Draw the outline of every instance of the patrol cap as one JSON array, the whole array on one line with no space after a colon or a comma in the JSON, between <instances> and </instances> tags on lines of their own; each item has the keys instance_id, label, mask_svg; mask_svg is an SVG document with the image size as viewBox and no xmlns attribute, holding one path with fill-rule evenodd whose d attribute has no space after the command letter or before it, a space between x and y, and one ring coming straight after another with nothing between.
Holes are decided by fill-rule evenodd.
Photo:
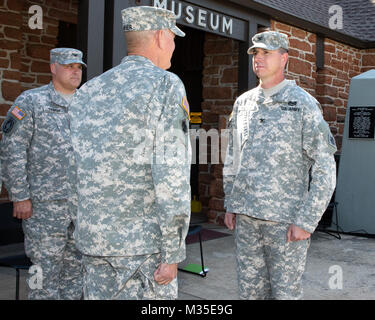
<instances>
[{"instance_id":1,"label":"patrol cap","mask_svg":"<svg viewBox=\"0 0 375 320\"><path fill-rule=\"evenodd\" d=\"M255 35L252 39L253 45L247 50L248 54L252 54L253 49L258 48L269 50L276 50L280 48L282 48L286 50L288 50L288 36L285 34L275 31L264 31L266 32L259 33Z\"/></svg>"},{"instance_id":2,"label":"patrol cap","mask_svg":"<svg viewBox=\"0 0 375 320\"><path fill-rule=\"evenodd\" d=\"M79 63L87 67L87 66L82 60L83 53L79 50L71 48L55 48L50 51L50 64L58 62L57 63L65 65L65 64L78 63Z\"/></svg>"},{"instance_id":3,"label":"patrol cap","mask_svg":"<svg viewBox=\"0 0 375 320\"><path fill-rule=\"evenodd\" d=\"M166 9L149 6L138 6L134 7L131 7L121 10L122 15L123 29L125 32L130 31L136 31L157 30L168 29L172 31L176 36L184 37L185 33L179 29L176 25L176 16L174 12Z\"/></svg>"}]
</instances>

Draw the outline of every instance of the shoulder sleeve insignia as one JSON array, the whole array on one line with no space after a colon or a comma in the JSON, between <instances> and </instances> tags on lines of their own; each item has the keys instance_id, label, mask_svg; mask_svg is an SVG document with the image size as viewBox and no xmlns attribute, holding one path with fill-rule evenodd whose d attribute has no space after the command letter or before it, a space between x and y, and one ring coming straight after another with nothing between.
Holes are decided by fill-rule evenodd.
<instances>
[{"instance_id":1,"label":"shoulder sleeve insignia","mask_svg":"<svg viewBox=\"0 0 375 320\"><path fill-rule=\"evenodd\" d=\"M14 107L12 111L11 112L11 113L16 119L21 120L26 116L26 113L21 110L21 109L16 106L17 107Z\"/></svg>"},{"instance_id":2,"label":"shoulder sleeve insignia","mask_svg":"<svg viewBox=\"0 0 375 320\"><path fill-rule=\"evenodd\" d=\"M182 104L181 104L186 113L187 113L189 120L190 122L190 109L188 101L186 97L184 96L182 100Z\"/></svg>"},{"instance_id":3,"label":"shoulder sleeve insignia","mask_svg":"<svg viewBox=\"0 0 375 320\"><path fill-rule=\"evenodd\" d=\"M10 117L6 120L5 121L2 126L2 130L4 134L7 134L11 132L15 124L15 120L11 117Z\"/></svg>"}]
</instances>

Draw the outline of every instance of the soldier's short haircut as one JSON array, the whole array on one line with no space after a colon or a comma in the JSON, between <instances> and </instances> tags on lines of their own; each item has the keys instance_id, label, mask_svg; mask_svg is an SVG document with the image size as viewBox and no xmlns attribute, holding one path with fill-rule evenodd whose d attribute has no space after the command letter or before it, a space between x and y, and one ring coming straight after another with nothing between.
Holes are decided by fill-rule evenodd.
<instances>
[{"instance_id":1,"label":"soldier's short haircut","mask_svg":"<svg viewBox=\"0 0 375 320\"><path fill-rule=\"evenodd\" d=\"M145 31L137 31L125 32L125 37L129 53L130 52L146 46L151 40L154 35L156 31L154 30L149 30Z\"/></svg>"},{"instance_id":2,"label":"soldier's short haircut","mask_svg":"<svg viewBox=\"0 0 375 320\"><path fill-rule=\"evenodd\" d=\"M280 54L288 53L288 50L287 50L283 48L279 48L278 50ZM284 70L287 70L288 64L288 60L285 65Z\"/></svg>"}]
</instances>

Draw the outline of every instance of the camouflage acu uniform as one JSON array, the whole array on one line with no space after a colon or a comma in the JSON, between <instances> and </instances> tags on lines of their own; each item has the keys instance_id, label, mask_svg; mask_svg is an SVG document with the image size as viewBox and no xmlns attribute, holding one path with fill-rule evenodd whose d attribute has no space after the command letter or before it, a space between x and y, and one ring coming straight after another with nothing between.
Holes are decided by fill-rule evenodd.
<instances>
[{"instance_id":1,"label":"camouflage acu uniform","mask_svg":"<svg viewBox=\"0 0 375 320\"><path fill-rule=\"evenodd\" d=\"M241 95L235 102L229 126L232 130L230 136L224 172L225 205L228 212L236 213L236 238L240 296L244 299L298 299L302 297L302 290L300 282L304 269L307 249L309 244L309 240L286 243L286 236L289 225L293 224L311 233L314 231L332 195L335 185L336 172L333 154L336 150L335 142L328 125L324 120L320 111L318 102L308 93L296 85L295 81L284 80L288 83L278 92L266 98L260 86ZM313 180L309 183L309 169Z\"/></svg>"},{"instance_id":2,"label":"camouflage acu uniform","mask_svg":"<svg viewBox=\"0 0 375 320\"><path fill-rule=\"evenodd\" d=\"M85 270L85 288L84 295L86 299L92 300L96 299L103 300L109 299L114 300L172 300L177 297L177 278L167 285L160 285L155 282L153 278L153 274L159 265L161 260L160 253L154 254L124 257L108 257L101 259L87 255L83 256L83 263L86 267Z\"/></svg>"},{"instance_id":3,"label":"camouflage acu uniform","mask_svg":"<svg viewBox=\"0 0 375 320\"><path fill-rule=\"evenodd\" d=\"M82 295L81 255L75 247L72 236L75 222L75 215L70 208L71 204L69 199L70 187L67 175L73 150L71 145L69 127L68 103L54 88L52 81L49 85L26 91L19 96L10 109L2 127L3 134L2 143L2 158L4 181L11 201L16 202L30 199L32 203L32 216L28 219L22 221L25 238L25 251L33 264L40 267L43 275L41 289L29 289L29 299L80 299ZM51 50L51 63L56 61L71 63L80 62L82 55L80 51L73 49L60 48Z\"/></svg>"},{"instance_id":4,"label":"camouflage acu uniform","mask_svg":"<svg viewBox=\"0 0 375 320\"><path fill-rule=\"evenodd\" d=\"M145 57L133 55L124 58L121 64L82 86L71 105L71 131L77 169L78 210L75 237L79 250L84 253L83 263L85 270L84 299L173 299L177 297L177 279L166 286L160 286L153 280L153 274L160 263L175 264L185 259L185 239L188 229L190 214L190 148L188 135L189 113L183 84L177 76L157 67ZM132 15L124 24L133 30L140 30L137 20ZM159 9L150 12L157 16Z\"/></svg>"}]
</instances>

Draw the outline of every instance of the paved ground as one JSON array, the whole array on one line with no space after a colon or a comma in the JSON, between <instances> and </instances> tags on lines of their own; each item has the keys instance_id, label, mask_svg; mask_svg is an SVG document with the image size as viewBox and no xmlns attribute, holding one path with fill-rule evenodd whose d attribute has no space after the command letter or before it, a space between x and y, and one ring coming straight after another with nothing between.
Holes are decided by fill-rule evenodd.
<instances>
[{"instance_id":1,"label":"paved ground","mask_svg":"<svg viewBox=\"0 0 375 320\"><path fill-rule=\"evenodd\" d=\"M312 235L312 240L308 255L306 269L303 280L305 294L304 299L309 300L375 300L375 239L355 236L343 235L341 241L325 233L317 232ZM179 272L179 300L234 300L238 299L233 237L232 233L224 228L204 223L204 227L221 232L229 233L230 236L203 242L205 264L210 270L205 278L190 274ZM0 300L13 300L15 295L15 271L7 268L0 268ZM187 263L200 263L199 244L195 243L187 246ZM13 253L23 252L22 244L0 247L0 257ZM26 299L26 288L25 279L26 271L21 271L20 299Z\"/></svg>"},{"instance_id":2,"label":"paved ground","mask_svg":"<svg viewBox=\"0 0 375 320\"><path fill-rule=\"evenodd\" d=\"M375 299L375 239L343 235L341 241L323 232L315 232L312 237L311 245L308 252L306 271L303 278L304 300L360 300ZM181 273L179 278L180 284L180 299L238 299L237 292L236 266L233 248L234 244L233 236L203 242L206 265L211 269L206 278L200 278L189 274ZM195 263L199 263L199 249L198 244L188 245L188 259L194 260ZM229 231L219 230L225 232Z\"/></svg>"}]
</instances>

